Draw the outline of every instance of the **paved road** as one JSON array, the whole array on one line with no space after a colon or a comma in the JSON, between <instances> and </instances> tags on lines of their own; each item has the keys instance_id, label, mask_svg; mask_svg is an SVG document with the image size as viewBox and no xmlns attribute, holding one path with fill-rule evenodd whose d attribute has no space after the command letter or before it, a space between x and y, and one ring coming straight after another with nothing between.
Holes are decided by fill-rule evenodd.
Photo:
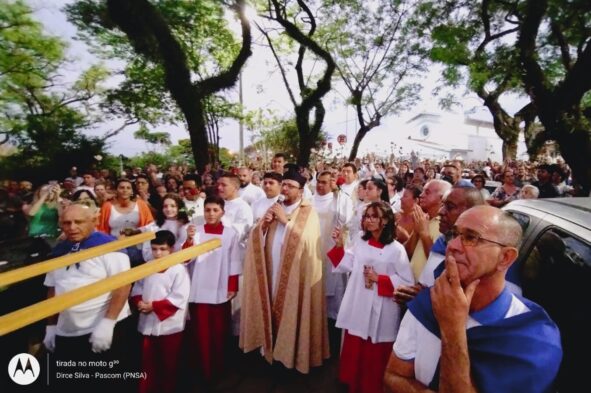
<instances>
[{"instance_id":1,"label":"paved road","mask_svg":"<svg viewBox=\"0 0 591 393\"><path fill-rule=\"evenodd\" d=\"M237 349L233 356L231 367L223 379L209 386L199 381L193 381L189 384L184 380L185 387L180 390L185 393L204 393L208 392L221 393L331 393L343 393L347 391L346 386L339 383L337 379L338 373L338 359L334 356L325 362L323 366L312 369L308 375L304 375L296 371L286 369L280 364L269 365L256 350L247 354L240 353Z\"/></svg>"}]
</instances>

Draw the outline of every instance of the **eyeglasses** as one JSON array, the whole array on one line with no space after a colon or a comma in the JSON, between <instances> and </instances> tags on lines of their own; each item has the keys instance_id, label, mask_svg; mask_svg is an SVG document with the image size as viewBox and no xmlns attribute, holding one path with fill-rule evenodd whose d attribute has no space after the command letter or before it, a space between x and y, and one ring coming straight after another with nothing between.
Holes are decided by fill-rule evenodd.
<instances>
[{"instance_id":1,"label":"eyeglasses","mask_svg":"<svg viewBox=\"0 0 591 393\"><path fill-rule=\"evenodd\" d=\"M300 187L298 186L286 183L282 183L281 186L282 187L287 187L289 189L300 189Z\"/></svg>"},{"instance_id":2,"label":"eyeglasses","mask_svg":"<svg viewBox=\"0 0 591 393\"><path fill-rule=\"evenodd\" d=\"M363 220L374 221L381 219L382 217L378 215L364 215L362 216Z\"/></svg>"},{"instance_id":3,"label":"eyeglasses","mask_svg":"<svg viewBox=\"0 0 591 393\"><path fill-rule=\"evenodd\" d=\"M507 245L499 242L482 237L480 234L471 231L461 232L456 228L451 229L451 239L454 239L460 235L460 239L463 246L470 247L476 246L480 241L485 241L496 244L503 247L508 247Z\"/></svg>"}]
</instances>

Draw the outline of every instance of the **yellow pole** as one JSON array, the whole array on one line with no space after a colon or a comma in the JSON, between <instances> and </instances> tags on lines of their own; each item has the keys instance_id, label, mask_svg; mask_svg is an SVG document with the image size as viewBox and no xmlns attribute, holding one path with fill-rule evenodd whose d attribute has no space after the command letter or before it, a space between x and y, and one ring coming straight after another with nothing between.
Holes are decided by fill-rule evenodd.
<instances>
[{"instance_id":1,"label":"yellow pole","mask_svg":"<svg viewBox=\"0 0 591 393\"><path fill-rule=\"evenodd\" d=\"M221 246L221 239L214 239L150 262L94 283L48 299L0 317L0 337L11 332L60 312L75 305L79 304L113 290L132 283L152 274L166 269L174 265L198 256Z\"/></svg>"},{"instance_id":2,"label":"yellow pole","mask_svg":"<svg viewBox=\"0 0 591 393\"><path fill-rule=\"evenodd\" d=\"M0 274L0 287L25 280L33 277L38 276L57 269L101 255L111 252L123 249L127 247L148 241L156 237L154 232L147 232L136 235L70 254L10 271Z\"/></svg>"}]
</instances>

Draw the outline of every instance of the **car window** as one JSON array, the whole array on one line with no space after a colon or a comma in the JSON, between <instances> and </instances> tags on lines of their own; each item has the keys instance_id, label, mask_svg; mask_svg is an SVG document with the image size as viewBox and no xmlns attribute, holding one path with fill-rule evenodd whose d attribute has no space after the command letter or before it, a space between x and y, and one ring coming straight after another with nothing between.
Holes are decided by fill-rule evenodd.
<instances>
[{"instance_id":1,"label":"car window","mask_svg":"<svg viewBox=\"0 0 591 393\"><path fill-rule=\"evenodd\" d=\"M591 297L591 245L575 236L557 228L549 228L539 236L524 261L522 279L523 295L542 306L559 327L565 356L562 363L558 381L558 391L577 391L576 387L584 385L587 379L580 370L580 366L588 361L588 354L591 350L591 339L589 335L591 328L591 308L589 304Z\"/></svg>"},{"instance_id":2,"label":"car window","mask_svg":"<svg viewBox=\"0 0 591 393\"><path fill-rule=\"evenodd\" d=\"M530 217L527 215L522 213L511 211L507 211L510 215L518 221L522 229L523 233L525 233L530 223Z\"/></svg>"}]
</instances>

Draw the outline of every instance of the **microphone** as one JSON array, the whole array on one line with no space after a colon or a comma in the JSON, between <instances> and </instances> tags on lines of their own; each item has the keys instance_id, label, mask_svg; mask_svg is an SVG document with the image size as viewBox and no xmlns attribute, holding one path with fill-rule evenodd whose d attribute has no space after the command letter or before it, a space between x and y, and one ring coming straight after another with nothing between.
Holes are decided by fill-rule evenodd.
<instances>
[{"instance_id":1,"label":"microphone","mask_svg":"<svg viewBox=\"0 0 591 393\"><path fill-rule=\"evenodd\" d=\"M281 204L283 203L285 199L285 195L281 194L280 193L277 199L276 203Z\"/></svg>"}]
</instances>

